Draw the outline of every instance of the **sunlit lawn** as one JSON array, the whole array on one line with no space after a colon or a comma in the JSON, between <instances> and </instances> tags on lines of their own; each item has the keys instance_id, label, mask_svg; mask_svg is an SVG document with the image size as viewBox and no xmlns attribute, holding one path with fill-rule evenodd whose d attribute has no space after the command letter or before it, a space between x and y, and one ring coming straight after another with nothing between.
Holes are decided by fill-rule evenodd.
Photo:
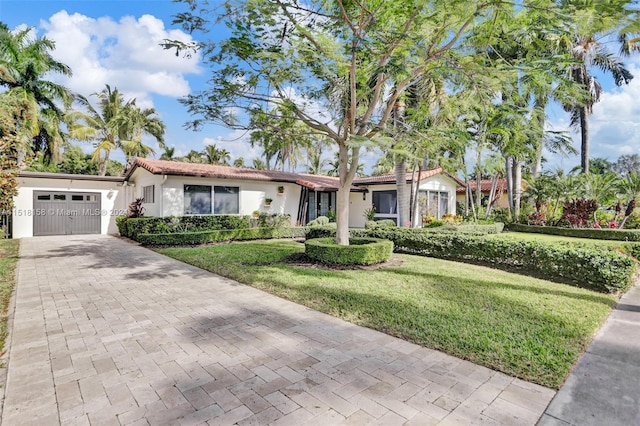
<instances>
[{"instance_id":1,"label":"sunlit lawn","mask_svg":"<svg viewBox=\"0 0 640 426\"><path fill-rule=\"evenodd\" d=\"M15 284L15 271L18 259L19 240L5 239L0 239L0 354L4 353L4 343L8 332L7 327L7 310L9 303Z\"/></svg>"},{"instance_id":2,"label":"sunlit lawn","mask_svg":"<svg viewBox=\"0 0 640 426\"><path fill-rule=\"evenodd\" d=\"M395 255L391 265L375 270L336 270L298 265L285 261L288 255L304 251L304 245L293 241L274 240L185 248L167 248L158 250L164 254L357 324L365 326L499 370L511 375L551 387L559 387L583 350L614 304L615 297L569 286L477 266L417 256Z\"/></svg>"}]
</instances>

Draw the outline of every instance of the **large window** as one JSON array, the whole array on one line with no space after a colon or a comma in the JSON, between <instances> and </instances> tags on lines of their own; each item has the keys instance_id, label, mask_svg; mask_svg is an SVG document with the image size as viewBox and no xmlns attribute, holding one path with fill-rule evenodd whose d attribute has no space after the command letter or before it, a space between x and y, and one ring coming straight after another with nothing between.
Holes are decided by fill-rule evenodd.
<instances>
[{"instance_id":1,"label":"large window","mask_svg":"<svg viewBox=\"0 0 640 426\"><path fill-rule=\"evenodd\" d=\"M427 191L421 193L426 196L425 204L423 204L422 209L422 215L425 215L441 219L443 215L448 214L449 212L449 192L439 191Z\"/></svg>"},{"instance_id":2,"label":"large window","mask_svg":"<svg viewBox=\"0 0 640 426\"><path fill-rule=\"evenodd\" d=\"M395 190L389 190L385 191L372 191L372 200L374 208L376 212L375 220L386 219L397 220L397 194Z\"/></svg>"},{"instance_id":3,"label":"large window","mask_svg":"<svg viewBox=\"0 0 640 426\"><path fill-rule=\"evenodd\" d=\"M215 186L214 189L214 214L239 214L239 187Z\"/></svg>"},{"instance_id":4,"label":"large window","mask_svg":"<svg viewBox=\"0 0 640 426\"><path fill-rule=\"evenodd\" d=\"M184 185L184 214L211 214L212 210L212 187L207 185Z\"/></svg>"}]
</instances>

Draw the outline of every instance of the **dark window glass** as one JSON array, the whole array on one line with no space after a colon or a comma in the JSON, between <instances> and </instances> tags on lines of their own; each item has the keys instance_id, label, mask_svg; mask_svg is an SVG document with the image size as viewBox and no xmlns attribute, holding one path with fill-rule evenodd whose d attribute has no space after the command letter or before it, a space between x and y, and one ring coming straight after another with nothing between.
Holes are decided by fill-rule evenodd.
<instances>
[{"instance_id":1,"label":"dark window glass","mask_svg":"<svg viewBox=\"0 0 640 426\"><path fill-rule=\"evenodd\" d=\"M372 199L373 203L376 213L381 214L389 214L393 215L397 214L397 196L395 190L390 190L386 191L374 191L372 194Z\"/></svg>"},{"instance_id":2,"label":"dark window glass","mask_svg":"<svg viewBox=\"0 0 640 426\"><path fill-rule=\"evenodd\" d=\"M239 214L239 187L215 186L214 189L214 214Z\"/></svg>"},{"instance_id":3,"label":"dark window glass","mask_svg":"<svg viewBox=\"0 0 640 426\"><path fill-rule=\"evenodd\" d=\"M184 185L184 214L211 214L212 209L211 186L203 185Z\"/></svg>"},{"instance_id":4,"label":"dark window glass","mask_svg":"<svg viewBox=\"0 0 640 426\"><path fill-rule=\"evenodd\" d=\"M84 196L82 195L72 195L72 201L82 201L84 200Z\"/></svg>"},{"instance_id":5,"label":"dark window glass","mask_svg":"<svg viewBox=\"0 0 640 426\"><path fill-rule=\"evenodd\" d=\"M50 200L51 198L52 197L48 194L46 195L39 195L37 196L37 200Z\"/></svg>"},{"instance_id":6,"label":"dark window glass","mask_svg":"<svg viewBox=\"0 0 640 426\"><path fill-rule=\"evenodd\" d=\"M60 194L54 194L54 200L65 201L66 199L66 195Z\"/></svg>"}]
</instances>

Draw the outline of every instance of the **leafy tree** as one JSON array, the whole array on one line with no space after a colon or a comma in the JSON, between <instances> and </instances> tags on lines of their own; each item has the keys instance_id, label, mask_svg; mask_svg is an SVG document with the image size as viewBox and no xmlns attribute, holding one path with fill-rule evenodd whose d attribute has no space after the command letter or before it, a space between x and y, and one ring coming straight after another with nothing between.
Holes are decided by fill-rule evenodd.
<instances>
[{"instance_id":1,"label":"leafy tree","mask_svg":"<svg viewBox=\"0 0 640 426\"><path fill-rule=\"evenodd\" d=\"M362 2L330 1L313 1L302 4L292 0L228 1L222 4L222 16L229 29L230 37L216 44L204 42L195 46L176 41L164 45L180 49L197 48L212 67L211 86L205 91L188 96L183 102L191 113L197 116L190 125L198 129L206 122L217 122L236 129L251 129L251 113L267 110L266 106L282 108L312 131L332 140L338 151L338 171L340 182L337 197L337 244L348 244L349 191L358 168L361 147L377 142L380 131L388 126L392 111L405 92L420 75L445 64L450 52L462 44L470 29L487 18L501 24L504 17L499 12L507 6L501 1L466 0L393 2L380 0ZM195 0L182 0L190 10L177 16L177 21L187 30L207 30L209 15L217 15L221 9L207 9L208 3Z\"/></svg>"},{"instance_id":2,"label":"leafy tree","mask_svg":"<svg viewBox=\"0 0 640 426\"><path fill-rule=\"evenodd\" d=\"M613 171L613 165L610 161L605 158L601 158L593 158L589 160L589 167L590 173L595 174L605 174L609 173Z\"/></svg>"},{"instance_id":3,"label":"leafy tree","mask_svg":"<svg viewBox=\"0 0 640 426\"><path fill-rule=\"evenodd\" d=\"M626 176L630 175L632 173L640 173L640 155L636 154L632 154L630 155L624 155L620 156L616 162L612 166L613 170L621 175Z\"/></svg>"},{"instance_id":4,"label":"leafy tree","mask_svg":"<svg viewBox=\"0 0 640 426\"><path fill-rule=\"evenodd\" d=\"M243 157L238 157L238 158L234 160L233 165L234 167L238 167L242 168L246 167L245 165L245 161Z\"/></svg>"},{"instance_id":5,"label":"leafy tree","mask_svg":"<svg viewBox=\"0 0 640 426\"><path fill-rule=\"evenodd\" d=\"M37 127L35 120L37 109L32 101L24 97L19 91L10 90L0 94L0 214L10 212L13 208L13 198L17 193L17 179L23 158L23 148L33 133L33 129Z\"/></svg>"},{"instance_id":6,"label":"leafy tree","mask_svg":"<svg viewBox=\"0 0 640 426\"><path fill-rule=\"evenodd\" d=\"M50 53L55 47L55 43L47 38L33 37L34 28L16 29L12 31L4 24L0 22L0 86L14 93L31 104L30 109L37 108L38 112L36 118L30 126L32 132L31 139L31 146L24 146L20 148L22 153L37 152L42 152L46 160L59 158L60 151L65 142L65 136L60 127L64 114L64 109L69 106L73 98L72 91L45 78L56 74L70 76L71 72L70 68L61 62L54 60Z\"/></svg>"},{"instance_id":7,"label":"leafy tree","mask_svg":"<svg viewBox=\"0 0 640 426\"><path fill-rule=\"evenodd\" d=\"M131 164L135 156L146 156L154 151L142 142L142 135L147 134L153 136L163 148L165 126L157 116L154 109L140 109L136 104L135 99L125 101L122 95L118 90L107 86L99 93L92 94L98 98L98 108L94 107L84 96L79 95L77 99L87 112L79 111L72 111L67 114L66 118L69 128L69 134L71 138L82 141L94 141L94 151L91 159L97 164L99 176L106 175L111 151L115 149L121 149L127 157L127 164Z\"/></svg>"}]
</instances>

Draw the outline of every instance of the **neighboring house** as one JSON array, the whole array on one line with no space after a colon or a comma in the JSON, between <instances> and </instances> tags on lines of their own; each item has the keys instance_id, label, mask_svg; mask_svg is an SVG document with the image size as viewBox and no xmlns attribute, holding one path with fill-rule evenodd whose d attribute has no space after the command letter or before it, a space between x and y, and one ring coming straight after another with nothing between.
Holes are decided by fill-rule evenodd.
<instances>
[{"instance_id":1,"label":"neighboring house","mask_svg":"<svg viewBox=\"0 0 640 426\"><path fill-rule=\"evenodd\" d=\"M13 218L13 237L97 233L117 233L115 217L126 212L129 203L140 196L144 199L145 215L162 217L188 215L228 214L249 215L256 211L272 214L289 214L293 224L304 224L335 209L339 178L308 174L137 158L125 177L106 177L45 173L21 172L19 179L19 193L15 200L16 211ZM376 219L397 219L397 201L394 175L355 178L351 189L349 227L363 227L365 223L364 211L373 205L377 212ZM422 172L419 190L420 214L438 217L455 211L456 180L440 168ZM412 175L407 174L407 189L410 190Z\"/></svg>"},{"instance_id":2,"label":"neighboring house","mask_svg":"<svg viewBox=\"0 0 640 426\"><path fill-rule=\"evenodd\" d=\"M509 206L507 190L506 179L498 179L497 181L495 194L493 199L494 207L506 208ZM481 184L480 188L482 196L482 204L485 206L489 197L492 185L492 180L488 180L481 180ZM465 204L465 198L467 194L465 186L458 185L456 192L456 201ZM476 196L477 181L471 179L467 184L471 192L474 201ZM459 182L464 185L463 181Z\"/></svg>"},{"instance_id":3,"label":"neighboring house","mask_svg":"<svg viewBox=\"0 0 640 426\"><path fill-rule=\"evenodd\" d=\"M495 194L492 201L494 207L504 208L508 208L509 204L506 179L502 178L503 179L497 179ZM481 180L480 188L482 196L482 204L485 206L490 195L492 184L492 179L487 180ZM459 180L459 184L456 191L456 201L463 203L465 202L466 193L466 189L463 181ZM472 195L475 201L476 194L477 182L471 179L468 183ZM524 191L527 187L526 181L522 180L522 190Z\"/></svg>"}]
</instances>

